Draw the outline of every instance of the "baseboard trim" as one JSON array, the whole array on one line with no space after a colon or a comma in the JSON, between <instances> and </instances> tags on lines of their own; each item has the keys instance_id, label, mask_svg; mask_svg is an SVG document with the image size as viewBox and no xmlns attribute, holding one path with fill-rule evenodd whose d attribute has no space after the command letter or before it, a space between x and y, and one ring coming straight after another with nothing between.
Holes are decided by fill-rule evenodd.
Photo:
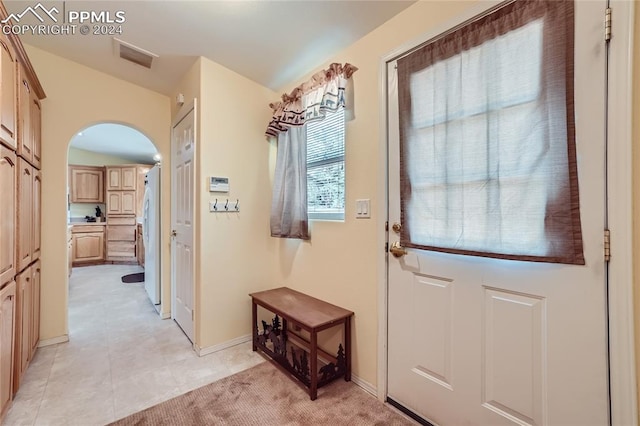
<instances>
[{"instance_id":1,"label":"baseboard trim","mask_svg":"<svg viewBox=\"0 0 640 426\"><path fill-rule=\"evenodd\" d=\"M211 354L240 344L248 342L252 340L252 334L246 334L248 335L241 336L219 344L203 348L201 348L194 344L195 349L198 356L203 356Z\"/></svg>"},{"instance_id":2,"label":"baseboard trim","mask_svg":"<svg viewBox=\"0 0 640 426\"><path fill-rule=\"evenodd\" d=\"M375 386L368 382L357 376L352 374L352 382L356 385L360 387L364 390L372 395L377 398L377 389Z\"/></svg>"},{"instance_id":3,"label":"baseboard trim","mask_svg":"<svg viewBox=\"0 0 640 426\"><path fill-rule=\"evenodd\" d=\"M53 338L44 340L40 340L38 344L38 347L44 347L53 345L61 343L65 343L69 341L69 336L65 334L65 335L60 336Z\"/></svg>"}]
</instances>

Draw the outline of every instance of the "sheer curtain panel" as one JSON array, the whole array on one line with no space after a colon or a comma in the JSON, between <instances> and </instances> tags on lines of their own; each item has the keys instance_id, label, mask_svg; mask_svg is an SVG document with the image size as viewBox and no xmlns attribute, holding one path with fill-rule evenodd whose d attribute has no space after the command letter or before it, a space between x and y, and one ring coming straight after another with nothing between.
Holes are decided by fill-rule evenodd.
<instances>
[{"instance_id":1,"label":"sheer curtain panel","mask_svg":"<svg viewBox=\"0 0 640 426\"><path fill-rule=\"evenodd\" d=\"M574 129L573 86L573 3L568 1L523 1L509 4L428 44L398 61L401 157L401 215L403 223L401 242L403 246L451 253L521 260L576 264L584 264L580 218Z\"/></svg>"}]
</instances>

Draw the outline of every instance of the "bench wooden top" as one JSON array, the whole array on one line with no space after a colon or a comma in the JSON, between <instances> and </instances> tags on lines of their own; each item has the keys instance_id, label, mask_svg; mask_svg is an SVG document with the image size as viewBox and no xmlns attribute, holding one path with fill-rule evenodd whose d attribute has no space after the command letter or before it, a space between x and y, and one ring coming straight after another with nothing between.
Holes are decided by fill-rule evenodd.
<instances>
[{"instance_id":1,"label":"bench wooden top","mask_svg":"<svg viewBox=\"0 0 640 426\"><path fill-rule=\"evenodd\" d=\"M291 320L308 329L316 329L335 322L343 320L353 315L353 312L304 294L286 287L273 289L249 294L259 306L260 305Z\"/></svg>"}]
</instances>

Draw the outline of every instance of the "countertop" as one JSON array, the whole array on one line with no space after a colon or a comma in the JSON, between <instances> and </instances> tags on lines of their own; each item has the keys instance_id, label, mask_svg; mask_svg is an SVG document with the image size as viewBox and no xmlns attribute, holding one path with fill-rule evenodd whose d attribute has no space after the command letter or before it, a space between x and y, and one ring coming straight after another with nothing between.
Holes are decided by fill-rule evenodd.
<instances>
[{"instance_id":1,"label":"countertop","mask_svg":"<svg viewBox=\"0 0 640 426\"><path fill-rule=\"evenodd\" d=\"M72 226L75 225L79 225L86 226L84 225L93 226L105 226L107 222L87 222L86 219L82 218L71 218L68 224L68 225Z\"/></svg>"}]
</instances>

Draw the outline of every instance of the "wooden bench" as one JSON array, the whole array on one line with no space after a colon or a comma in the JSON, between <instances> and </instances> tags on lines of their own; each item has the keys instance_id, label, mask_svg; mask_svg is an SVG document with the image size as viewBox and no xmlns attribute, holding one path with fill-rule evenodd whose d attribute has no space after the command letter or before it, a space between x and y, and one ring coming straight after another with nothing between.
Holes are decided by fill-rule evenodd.
<instances>
[{"instance_id":1,"label":"wooden bench","mask_svg":"<svg viewBox=\"0 0 640 426\"><path fill-rule=\"evenodd\" d=\"M351 381L351 319L353 312L344 309L288 288L283 287L250 294L252 298L253 344L253 351L259 350L266 354L292 375L308 387L310 399L316 400L318 388L339 377L343 377L347 381ZM343 343L339 345L335 357L318 347L317 336L318 332L337 326L344 326ZM276 315L270 323L262 319L262 331L258 324L257 306L262 307ZM309 333L309 340L293 332L302 329Z\"/></svg>"}]
</instances>

